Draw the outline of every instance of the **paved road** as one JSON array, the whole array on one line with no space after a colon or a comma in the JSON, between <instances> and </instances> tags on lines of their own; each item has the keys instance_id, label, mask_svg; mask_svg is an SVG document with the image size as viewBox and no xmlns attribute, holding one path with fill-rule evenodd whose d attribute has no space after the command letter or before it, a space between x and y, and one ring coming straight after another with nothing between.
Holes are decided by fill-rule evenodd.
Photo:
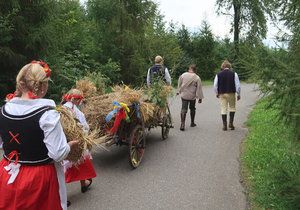
<instances>
[{"instance_id":1,"label":"paved road","mask_svg":"<svg viewBox=\"0 0 300 210\"><path fill-rule=\"evenodd\" d=\"M175 129L171 131L169 139L161 142L160 135L160 130L154 130L148 135L146 152L142 163L138 169L132 170L128 163L128 154L127 147L113 147L110 152L99 151L94 156L94 162L98 175L93 184L91 190L81 195L79 183L68 184L68 197L72 204L70 210L111 209L115 210L156 209L190 209L225 210L246 209L246 198L243 187L240 183L239 166L240 143L247 133L244 123L250 110L258 97L258 93L254 91L254 85L242 84L243 98L238 104L238 111L236 117L236 131L221 131L221 122L218 102L210 86L204 88L205 98L202 105L198 105L196 120L198 127L188 129L184 132L179 132L180 112L180 101L178 97L170 100L175 125Z\"/></svg>"}]
</instances>

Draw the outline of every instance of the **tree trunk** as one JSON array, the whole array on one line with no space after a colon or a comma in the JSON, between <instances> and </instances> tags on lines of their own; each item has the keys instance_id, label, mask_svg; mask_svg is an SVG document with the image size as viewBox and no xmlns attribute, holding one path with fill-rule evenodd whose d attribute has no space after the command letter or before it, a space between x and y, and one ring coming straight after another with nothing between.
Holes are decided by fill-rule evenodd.
<instances>
[{"instance_id":1,"label":"tree trunk","mask_svg":"<svg viewBox=\"0 0 300 210\"><path fill-rule=\"evenodd\" d=\"M239 52L239 41L240 29L241 11L241 4L240 0L235 0L233 1L234 15L234 45L235 51L234 58L235 62L238 58Z\"/></svg>"}]
</instances>

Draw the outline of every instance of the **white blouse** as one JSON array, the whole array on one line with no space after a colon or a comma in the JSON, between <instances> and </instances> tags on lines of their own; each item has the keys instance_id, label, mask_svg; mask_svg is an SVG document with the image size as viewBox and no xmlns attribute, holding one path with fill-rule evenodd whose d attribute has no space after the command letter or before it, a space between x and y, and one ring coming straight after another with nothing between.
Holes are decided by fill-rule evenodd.
<instances>
[{"instance_id":1,"label":"white blouse","mask_svg":"<svg viewBox=\"0 0 300 210\"><path fill-rule=\"evenodd\" d=\"M75 116L79 121L81 125L82 125L85 132L88 132L89 130L89 126L83 113L78 109L76 105L71 102L66 102L63 106L67 107L67 108L71 109Z\"/></svg>"}]
</instances>

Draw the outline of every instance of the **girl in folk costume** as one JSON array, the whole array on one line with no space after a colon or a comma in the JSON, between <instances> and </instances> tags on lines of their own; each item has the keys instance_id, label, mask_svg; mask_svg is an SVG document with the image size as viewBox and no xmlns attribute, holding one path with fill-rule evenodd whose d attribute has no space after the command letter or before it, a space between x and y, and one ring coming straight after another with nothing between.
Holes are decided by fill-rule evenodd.
<instances>
[{"instance_id":1,"label":"girl in folk costume","mask_svg":"<svg viewBox=\"0 0 300 210\"><path fill-rule=\"evenodd\" d=\"M60 162L66 158L71 150L78 148L78 141L71 141L68 144L60 122L60 114L54 110L55 104L53 100L46 99L42 99L46 94L51 71L46 63L39 61L34 61L29 64L25 65L20 71L16 79L16 93L8 95L6 104L1 108L0 115L0 133L1 137L0 142L4 151L4 157L0 163L0 209L13 210L21 209L24 210L52 210L67 209L67 197L63 167Z\"/></svg>"},{"instance_id":2,"label":"girl in folk costume","mask_svg":"<svg viewBox=\"0 0 300 210\"><path fill-rule=\"evenodd\" d=\"M84 155L83 154L82 162L79 163L79 165L74 165L69 161L64 161L65 175L67 184L68 183L78 181L80 181L81 185L81 192L84 193L87 191L92 183L92 178L96 178L96 173L91 160L92 159L91 155L89 151L86 151ZM71 89L68 93L63 96L63 106L69 108L82 126L82 127L85 132L89 132L89 126L86 121L84 114L80 111L78 107L80 107L84 98L83 97L83 93L79 90L75 89Z\"/></svg>"}]
</instances>

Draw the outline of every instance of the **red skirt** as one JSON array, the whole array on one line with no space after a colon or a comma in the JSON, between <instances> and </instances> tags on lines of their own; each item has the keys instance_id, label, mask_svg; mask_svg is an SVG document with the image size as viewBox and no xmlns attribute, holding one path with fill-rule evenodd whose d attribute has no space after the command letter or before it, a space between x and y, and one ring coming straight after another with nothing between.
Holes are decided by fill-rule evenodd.
<instances>
[{"instance_id":1,"label":"red skirt","mask_svg":"<svg viewBox=\"0 0 300 210\"><path fill-rule=\"evenodd\" d=\"M96 177L96 173L94 168L92 162L89 157L88 157L84 159L84 162L76 166L72 166L72 167L67 169L65 173L65 175L66 183L67 183L84 180L91 179Z\"/></svg>"},{"instance_id":2,"label":"red skirt","mask_svg":"<svg viewBox=\"0 0 300 210\"><path fill-rule=\"evenodd\" d=\"M8 160L3 159L0 163L0 209L11 210L54 210L62 210L59 193L59 187L56 170L54 164L43 165L39 166L29 166L21 165L19 173L15 180L12 184L7 184L10 177L9 173L3 168L9 164Z\"/></svg>"}]
</instances>

